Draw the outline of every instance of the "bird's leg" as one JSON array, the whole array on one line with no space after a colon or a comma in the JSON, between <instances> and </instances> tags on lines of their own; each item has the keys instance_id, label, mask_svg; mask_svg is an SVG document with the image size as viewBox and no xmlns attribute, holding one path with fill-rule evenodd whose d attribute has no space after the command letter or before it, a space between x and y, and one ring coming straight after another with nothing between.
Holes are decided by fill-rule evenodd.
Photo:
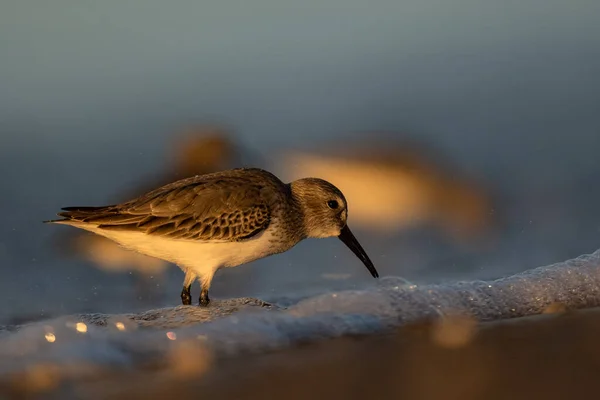
<instances>
[{"instance_id":1,"label":"bird's leg","mask_svg":"<svg viewBox=\"0 0 600 400\"><path fill-rule=\"evenodd\" d=\"M215 271L213 270L206 273L200 277L201 287L201 292L199 300L199 306L205 307L209 305L210 301L208 294L212 279L214 275Z\"/></svg>"},{"instance_id":2,"label":"bird's leg","mask_svg":"<svg viewBox=\"0 0 600 400\"><path fill-rule=\"evenodd\" d=\"M192 284L198 276L196 274L186 269L181 295L182 305L192 305L192 299L190 291Z\"/></svg>"},{"instance_id":3,"label":"bird's leg","mask_svg":"<svg viewBox=\"0 0 600 400\"><path fill-rule=\"evenodd\" d=\"M190 291L191 289L191 284L187 286L183 286L182 293L181 291L181 296L182 304L185 305L191 305L192 303L192 299Z\"/></svg>"},{"instance_id":4,"label":"bird's leg","mask_svg":"<svg viewBox=\"0 0 600 400\"><path fill-rule=\"evenodd\" d=\"M199 301L199 305L205 307L209 305L210 301L210 299L208 295L208 289L206 289L202 288Z\"/></svg>"}]
</instances>

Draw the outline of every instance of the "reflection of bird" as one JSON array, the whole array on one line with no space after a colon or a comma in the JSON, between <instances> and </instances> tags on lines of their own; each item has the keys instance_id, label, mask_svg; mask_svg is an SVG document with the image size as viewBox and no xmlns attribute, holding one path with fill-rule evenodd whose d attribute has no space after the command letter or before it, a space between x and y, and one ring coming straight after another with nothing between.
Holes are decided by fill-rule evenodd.
<instances>
[{"instance_id":1,"label":"reflection of bird","mask_svg":"<svg viewBox=\"0 0 600 400\"><path fill-rule=\"evenodd\" d=\"M129 249L178 264L185 273L182 295L182 304L191 304L190 286L198 277L201 283L200 304L206 306L209 302L208 291L215 272L222 267L233 267L288 250L305 238L323 238L337 236L360 258L374 277L379 277L376 269L346 224L348 215L345 197L335 186L321 179L311 178L301 179L285 184L272 174L259 168L231 170L188 178L164 186L130 201L116 205L101 207L69 207L59 214L63 219L50 222L74 226L109 238Z\"/></svg>"},{"instance_id":2,"label":"reflection of bird","mask_svg":"<svg viewBox=\"0 0 600 400\"><path fill-rule=\"evenodd\" d=\"M209 126L192 129L185 133L175 145L172 162L167 168L167 172L160 178L152 181L152 188L186 176L208 173L228 168L239 158L238 150L232 142L228 133L221 129ZM163 273L168 266L167 262L124 249L112 241L101 236L79 231L68 232L59 238L63 243L58 247L88 259L101 269L112 272L137 271L141 273L142 282L146 276L157 277ZM151 188L145 186L132 193L132 197L139 195Z\"/></svg>"},{"instance_id":3,"label":"reflection of bird","mask_svg":"<svg viewBox=\"0 0 600 400\"><path fill-rule=\"evenodd\" d=\"M354 148L348 147L337 153L322 154L317 152L290 152L283 157L283 163L289 180L301 175L320 176L334 183L345 193L351 204L354 223L365 228L390 233L412 226L433 223L458 239L472 237L490 228L492 207L488 193L481 187L463 177L459 177L437 156L427 155L428 151L418 146L404 145L398 148L388 145L376 146L371 143Z\"/></svg>"}]
</instances>

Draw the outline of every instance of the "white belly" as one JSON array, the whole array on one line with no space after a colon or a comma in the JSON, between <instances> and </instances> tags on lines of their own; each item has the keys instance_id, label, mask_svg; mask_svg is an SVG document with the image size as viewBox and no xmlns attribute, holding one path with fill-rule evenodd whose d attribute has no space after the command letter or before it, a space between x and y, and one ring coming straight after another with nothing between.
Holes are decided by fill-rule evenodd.
<instances>
[{"instance_id":1,"label":"white belly","mask_svg":"<svg viewBox=\"0 0 600 400\"><path fill-rule=\"evenodd\" d=\"M99 229L97 227L83 224L74 225L78 227L106 237L118 243L128 249L153 257L169 261L182 267L201 272L207 270L214 270L224 267L233 267L259 259L275 253L271 240L273 236L271 230L268 229L252 238L242 242L203 242L187 240L173 239L136 232L118 231Z\"/></svg>"}]
</instances>

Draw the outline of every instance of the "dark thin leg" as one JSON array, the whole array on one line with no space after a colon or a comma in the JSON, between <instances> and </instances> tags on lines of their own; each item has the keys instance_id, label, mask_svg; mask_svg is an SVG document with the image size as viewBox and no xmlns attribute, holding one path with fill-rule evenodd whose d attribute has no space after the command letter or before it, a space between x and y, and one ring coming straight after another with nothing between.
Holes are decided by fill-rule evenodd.
<instances>
[{"instance_id":1,"label":"dark thin leg","mask_svg":"<svg viewBox=\"0 0 600 400\"><path fill-rule=\"evenodd\" d=\"M209 305L210 301L208 294L208 289L204 289L204 287L201 291L201 293L199 301L199 305L205 307Z\"/></svg>"},{"instance_id":2,"label":"dark thin leg","mask_svg":"<svg viewBox=\"0 0 600 400\"><path fill-rule=\"evenodd\" d=\"M191 305L192 303L192 299L190 291L191 289L191 284L187 285L189 286L184 286L182 290L181 295L182 304L185 305Z\"/></svg>"}]
</instances>

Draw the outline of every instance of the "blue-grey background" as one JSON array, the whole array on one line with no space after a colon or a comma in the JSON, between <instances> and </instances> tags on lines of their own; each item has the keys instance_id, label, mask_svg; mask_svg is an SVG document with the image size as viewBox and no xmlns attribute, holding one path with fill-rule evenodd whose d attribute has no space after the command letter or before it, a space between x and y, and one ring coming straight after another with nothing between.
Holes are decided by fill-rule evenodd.
<instances>
[{"instance_id":1,"label":"blue-grey background","mask_svg":"<svg viewBox=\"0 0 600 400\"><path fill-rule=\"evenodd\" d=\"M434 144L459 165L502 192L503 229L500 241L491 249L466 253L409 231L391 238L355 231L383 275L401 275L416 282L495 277L572 257L600 248L600 161L600 1L552 1L347 1L333 0L281 2L271 0L241 1L12 1L0 4L0 200L0 322L13 318L29 318L80 311L128 311L156 305L177 304L182 275L175 266L154 297L139 300L132 292L129 274L109 274L56 252L52 238L67 227L41 225L62 206L104 204L127 187L162 171L171 133L184 124L218 120L233 127L242 145L267 167L271 156L282 149L318 147L322 140L343 142L368 131L386 130ZM218 275L213 286L214 297L303 295L338 285L360 284L370 278L358 261L335 239L305 242L290 252ZM353 272L354 279L345 283L321 280L322 272Z\"/></svg>"}]
</instances>

